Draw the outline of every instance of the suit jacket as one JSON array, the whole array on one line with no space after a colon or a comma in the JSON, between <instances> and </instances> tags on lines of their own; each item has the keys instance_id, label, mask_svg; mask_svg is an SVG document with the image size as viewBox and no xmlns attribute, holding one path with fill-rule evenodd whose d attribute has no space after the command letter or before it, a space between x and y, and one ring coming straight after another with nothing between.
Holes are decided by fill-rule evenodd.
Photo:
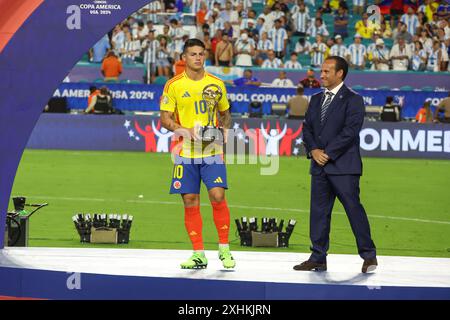
<instances>
[{"instance_id":1,"label":"suit jacket","mask_svg":"<svg viewBox=\"0 0 450 320\"><path fill-rule=\"evenodd\" d=\"M303 126L303 139L306 150L310 159L310 152L315 149L323 149L330 159L324 167L319 166L314 160L311 160L310 174L315 175L320 175L324 170L326 174L335 175L353 174L362 175L362 163L360 153L360 144L359 133L363 124L365 112L364 102L362 97L352 90L343 85L334 98L327 110L323 123L320 122L321 107L324 99L324 92L318 93L312 96L310 102Z\"/></svg>"}]
</instances>

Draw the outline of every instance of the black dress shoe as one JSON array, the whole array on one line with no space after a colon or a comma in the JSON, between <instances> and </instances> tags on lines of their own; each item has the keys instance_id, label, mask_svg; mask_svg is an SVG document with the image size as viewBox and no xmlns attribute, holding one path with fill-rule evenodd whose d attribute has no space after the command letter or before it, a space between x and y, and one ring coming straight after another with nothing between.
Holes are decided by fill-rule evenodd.
<instances>
[{"instance_id":1,"label":"black dress shoe","mask_svg":"<svg viewBox=\"0 0 450 320\"><path fill-rule=\"evenodd\" d=\"M296 265L292 268L295 270L300 271L313 271L311 270L318 271L326 271L327 269L327 264L325 263L318 263L308 260L307 260L298 265Z\"/></svg>"},{"instance_id":2,"label":"black dress shoe","mask_svg":"<svg viewBox=\"0 0 450 320\"><path fill-rule=\"evenodd\" d=\"M362 273L364 273L373 272L376 268L378 264L376 258L372 258L374 259L365 259L363 263L362 269Z\"/></svg>"}]
</instances>

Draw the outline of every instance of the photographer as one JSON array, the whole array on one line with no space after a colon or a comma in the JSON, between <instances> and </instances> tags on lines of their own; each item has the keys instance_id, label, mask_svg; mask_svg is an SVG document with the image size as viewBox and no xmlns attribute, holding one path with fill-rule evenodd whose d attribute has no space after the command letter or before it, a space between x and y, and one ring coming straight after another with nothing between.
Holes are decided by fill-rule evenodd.
<instances>
[{"instance_id":1,"label":"photographer","mask_svg":"<svg viewBox=\"0 0 450 320\"><path fill-rule=\"evenodd\" d=\"M85 113L89 113L93 110L94 115L95 114L110 114L113 112L112 103L112 99L110 94L108 91L107 87L102 87L97 95L93 96L90 103L88 107L85 111Z\"/></svg>"}]
</instances>

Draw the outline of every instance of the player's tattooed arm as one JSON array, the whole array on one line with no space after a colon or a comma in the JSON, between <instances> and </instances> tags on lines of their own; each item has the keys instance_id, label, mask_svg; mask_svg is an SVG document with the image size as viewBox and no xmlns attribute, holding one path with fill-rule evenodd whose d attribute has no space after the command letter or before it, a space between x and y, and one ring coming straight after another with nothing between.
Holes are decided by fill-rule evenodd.
<instances>
[{"instance_id":1,"label":"player's tattooed arm","mask_svg":"<svg viewBox=\"0 0 450 320\"><path fill-rule=\"evenodd\" d=\"M226 129L229 129L231 126L231 115L229 110L225 110L227 111L219 112L219 122L220 126Z\"/></svg>"},{"instance_id":2,"label":"player's tattooed arm","mask_svg":"<svg viewBox=\"0 0 450 320\"><path fill-rule=\"evenodd\" d=\"M174 114L173 112L165 111L161 111L160 113L160 117L161 123L163 127L170 131L174 131L181 128L183 127L179 124L175 122L174 118Z\"/></svg>"}]
</instances>

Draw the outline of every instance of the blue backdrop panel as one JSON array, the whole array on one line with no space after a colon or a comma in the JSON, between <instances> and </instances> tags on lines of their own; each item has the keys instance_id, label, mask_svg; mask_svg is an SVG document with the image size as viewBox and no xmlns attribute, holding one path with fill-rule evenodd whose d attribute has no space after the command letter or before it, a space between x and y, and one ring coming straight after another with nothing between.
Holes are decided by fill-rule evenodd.
<instances>
[{"instance_id":1,"label":"blue backdrop panel","mask_svg":"<svg viewBox=\"0 0 450 320\"><path fill-rule=\"evenodd\" d=\"M160 85L128 84L108 84L66 83L62 83L54 93L54 97L66 97L70 109L85 109L87 106L87 98L89 94L89 88L91 85L100 86L104 85L108 87L112 94L115 107L125 111L159 111L159 102L164 87ZM290 97L296 95L296 89L292 88L268 88L246 87L244 91L242 87L227 87L229 100L232 105L232 112L241 113L248 112L248 107L251 101L259 101L263 103L263 111L266 115L271 113L271 107L273 103L281 103L286 104ZM402 113L402 117L407 117L414 118L418 110L426 100L430 100L434 106L447 96L446 92L399 91L359 90L358 92L364 97L365 105L375 105L380 106L384 105L387 96L393 96L395 101L403 106ZM319 89L306 89L305 94L308 98L313 94L320 91Z\"/></svg>"}]
</instances>

